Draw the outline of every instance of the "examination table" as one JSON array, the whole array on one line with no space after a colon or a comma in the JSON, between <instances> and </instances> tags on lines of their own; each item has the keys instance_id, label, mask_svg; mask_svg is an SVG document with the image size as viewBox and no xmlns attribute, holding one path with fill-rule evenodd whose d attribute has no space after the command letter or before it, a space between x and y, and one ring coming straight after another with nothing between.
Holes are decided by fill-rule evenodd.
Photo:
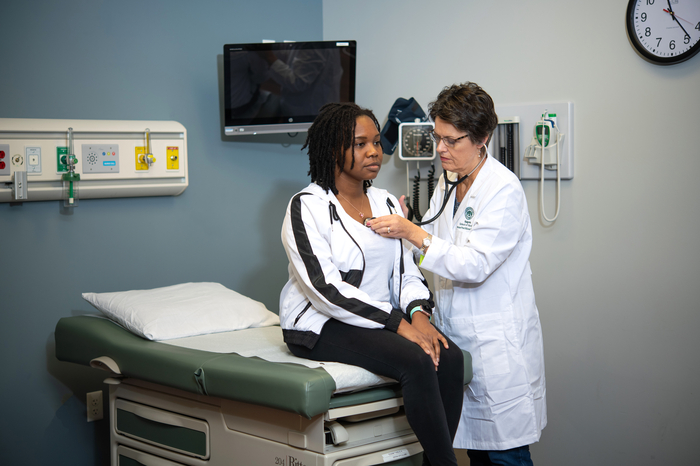
<instances>
[{"instance_id":1,"label":"examination table","mask_svg":"<svg viewBox=\"0 0 700 466\"><path fill-rule=\"evenodd\" d=\"M361 466L383 464L421 464L422 449L404 416L400 389L396 383L348 393L336 393L336 382L322 367L312 368L297 364L272 362L256 357L245 357L231 353L215 353L147 340L133 334L109 320L90 316L75 316L60 319L55 330L56 355L59 360L98 367L109 371L109 414L112 465L174 466L179 465ZM465 351L465 385L471 380L471 356Z\"/></svg>"}]
</instances>

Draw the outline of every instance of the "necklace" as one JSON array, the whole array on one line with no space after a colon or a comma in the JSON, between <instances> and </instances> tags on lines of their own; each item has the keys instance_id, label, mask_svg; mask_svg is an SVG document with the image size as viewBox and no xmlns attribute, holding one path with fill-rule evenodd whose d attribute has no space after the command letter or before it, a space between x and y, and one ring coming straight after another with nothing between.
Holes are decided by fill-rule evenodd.
<instances>
[{"instance_id":1,"label":"necklace","mask_svg":"<svg viewBox=\"0 0 700 466\"><path fill-rule=\"evenodd\" d=\"M356 210L357 210L361 218L363 218L365 217L364 213L355 207L354 204L353 204L339 192L338 194ZM363 204L364 202L364 197L363 199Z\"/></svg>"}]
</instances>

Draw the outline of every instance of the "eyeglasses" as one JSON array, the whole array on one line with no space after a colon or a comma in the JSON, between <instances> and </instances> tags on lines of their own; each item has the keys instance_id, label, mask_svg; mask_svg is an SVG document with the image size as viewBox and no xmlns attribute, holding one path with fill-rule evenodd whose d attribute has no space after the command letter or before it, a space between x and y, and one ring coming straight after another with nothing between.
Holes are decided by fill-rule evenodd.
<instances>
[{"instance_id":1,"label":"eyeglasses","mask_svg":"<svg viewBox=\"0 0 700 466\"><path fill-rule=\"evenodd\" d=\"M444 137L437 135L434 131L430 131L429 134L431 139L435 142L436 146L442 141L448 148L452 148L455 146L456 142L464 138L469 137L466 135L456 138Z\"/></svg>"}]
</instances>

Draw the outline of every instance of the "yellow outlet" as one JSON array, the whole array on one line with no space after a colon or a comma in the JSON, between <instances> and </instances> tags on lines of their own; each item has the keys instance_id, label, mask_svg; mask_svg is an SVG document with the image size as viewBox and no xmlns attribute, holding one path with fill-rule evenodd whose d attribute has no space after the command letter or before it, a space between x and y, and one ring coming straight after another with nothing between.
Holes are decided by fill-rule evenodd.
<instances>
[{"instance_id":1,"label":"yellow outlet","mask_svg":"<svg viewBox=\"0 0 700 466\"><path fill-rule=\"evenodd\" d=\"M167 170L179 170L179 147L172 147L168 146L167 149L167 161L166 159L167 166Z\"/></svg>"},{"instance_id":2,"label":"yellow outlet","mask_svg":"<svg viewBox=\"0 0 700 466\"><path fill-rule=\"evenodd\" d=\"M145 146L135 146L135 165L137 171L146 171L150 168L147 163L143 162L143 157L146 152Z\"/></svg>"}]
</instances>

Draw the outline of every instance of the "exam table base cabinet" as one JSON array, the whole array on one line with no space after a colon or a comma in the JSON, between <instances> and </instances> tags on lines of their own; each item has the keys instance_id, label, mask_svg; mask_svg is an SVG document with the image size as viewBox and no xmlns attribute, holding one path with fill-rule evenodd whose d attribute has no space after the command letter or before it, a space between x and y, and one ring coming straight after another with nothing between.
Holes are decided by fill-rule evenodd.
<instances>
[{"instance_id":1,"label":"exam table base cabinet","mask_svg":"<svg viewBox=\"0 0 700 466\"><path fill-rule=\"evenodd\" d=\"M233 465L250 466L259 465L282 466L321 466L420 465L422 457L422 449L406 420L399 398L335 409L309 419L297 414L272 408L191 393L135 379L111 379L109 401L110 410L111 460L113 466L172 466L176 465L207 466Z\"/></svg>"}]
</instances>

